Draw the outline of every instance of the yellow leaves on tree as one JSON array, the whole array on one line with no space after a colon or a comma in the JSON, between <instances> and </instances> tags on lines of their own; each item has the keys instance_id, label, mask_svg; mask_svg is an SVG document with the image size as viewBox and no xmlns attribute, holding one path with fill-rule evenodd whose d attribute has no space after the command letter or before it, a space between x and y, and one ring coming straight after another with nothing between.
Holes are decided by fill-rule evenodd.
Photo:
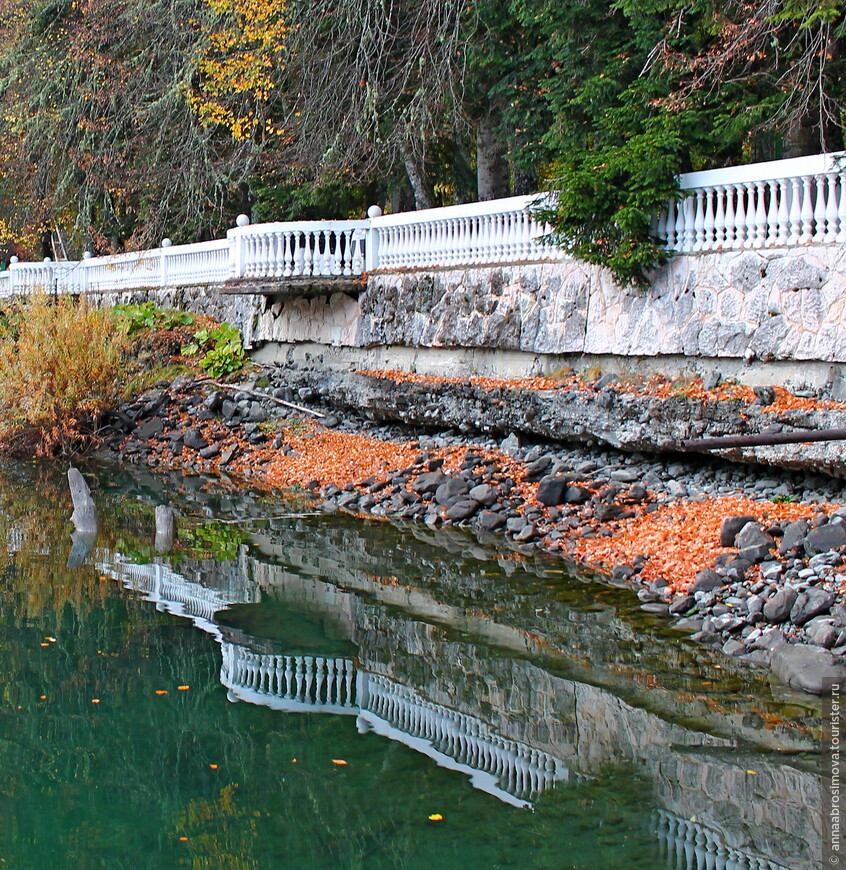
<instances>
[{"instance_id":1,"label":"yellow leaves on tree","mask_svg":"<svg viewBox=\"0 0 846 870\"><path fill-rule=\"evenodd\" d=\"M189 94L189 103L203 125L226 127L235 139L242 140L258 134L278 134L282 132L268 117L268 108L277 84L276 76L284 70L284 54L288 29L285 6L273 0L205 0L207 6L217 14L221 26L209 32L203 56L199 59L200 85Z\"/></svg>"}]
</instances>

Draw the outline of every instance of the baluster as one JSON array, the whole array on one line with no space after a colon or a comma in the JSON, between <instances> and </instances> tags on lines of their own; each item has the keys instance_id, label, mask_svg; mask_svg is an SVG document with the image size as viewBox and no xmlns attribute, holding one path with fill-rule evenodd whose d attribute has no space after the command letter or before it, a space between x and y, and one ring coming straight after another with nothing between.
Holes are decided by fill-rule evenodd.
<instances>
[{"instance_id":1,"label":"baluster","mask_svg":"<svg viewBox=\"0 0 846 870\"><path fill-rule=\"evenodd\" d=\"M745 247L747 234L746 211L746 190L745 185L735 185L735 190L737 195L735 215L735 225L736 229L734 242L732 247L735 249Z\"/></svg>"},{"instance_id":2,"label":"baluster","mask_svg":"<svg viewBox=\"0 0 846 870\"><path fill-rule=\"evenodd\" d=\"M825 235L824 240L827 242L835 242L838 234L837 182L837 175L831 172L827 177L827 184L826 209L825 213L826 223Z\"/></svg>"},{"instance_id":3,"label":"baluster","mask_svg":"<svg viewBox=\"0 0 846 870\"><path fill-rule=\"evenodd\" d=\"M271 275L270 261L271 259L270 249L271 245L271 235L265 232L260 235L260 250L259 273L259 277L267 277Z\"/></svg>"},{"instance_id":4,"label":"baluster","mask_svg":"<svg viewBox=\"0 0 846 870\"><path fill-rule=\"evenodd\" d=\"M326 700L327 704L335 704L337 696L335 666L335 659L330 658L326 660L327 677L326 682Z\"/></svg>"},{"instance_id":5,"label":"baluster","mask_svg":"<svg viewBox=\"0 0 846 870\"><path fill-rule=\"evenodd\" d=\"M455 265L458 261L458 252L461 245L461 220L458 218L450 218L446 223L448 248L444 260L444 265L449 266Z\"/></svg>"},{"instance_id":6,"label":"baluster","mask_svg":"<svg viewBox=\"0 0 846 870\"><path fill-rule=\"evenodd\" d=\"M283 232L273 232L273 251L271 276L275 278L279 278L283 276L285 264L285 236Z\"/></svg>"},{"instance_id":7,"label":"baluster","mask_svg":"<svg viewBox=\"0 0 846 870\"><path fill-rule=\"evenodd\" d=\"M490 226L491 220L490 215L483 215L479 217L479 231L478 242L473 259L473 263L478 264L487 261L489 257L490 239Z\"/></svg>"},{"instance_id":8,"label":"baluster","mask_svg":"<svg viewBox=\"0 0 846 870\"><path fill-rule=\"evenodd\" d=\"M304 275L309 276L313 275L314 255L314 249L317 241L311 231L305 231L304 257L303 268Z\"/></svg>"},{"instance_id":9,"label":"baluster","mask_svg":"<svg viewBox=\"0 0 846 870\"><path fill-rule=\"evenodd\" d=\"M829 242L833 242L837 241L837 177L833 172L826 175L826 184L828 188L825 199L825 233L823 241Z\"/></svg>"},{"instance_id":10,"label":"baluster","mask_svg":"<svg viewBox=\"0 0 846 870\"><path fill-rule=\"evenodd\" d=\"M274 678L275 676L273 693L278 697L283 696L284 694L283 685L284 673L283 668L284 660L284 656L275 656L274 659Z\"/></svg>"},{"instance_id":11,"label":"baluster","mask_svg":"<svg viewBox=\"0 0 846 870\"><path fill-rule=\"evenodd\" d=\"M473 247L473 257L471 262L475 264L485 262L485 215L480 215L472 219Z\"/></svg>"},{"instance_id":12,"label":"baluster","mask_svg":"<svg viewBox=\"0 0 846 870\"><path fill-rule=\"evenodd\" d=\"M815 199L814 216L813 241L824 241L826 233L826 176L822 174L815 176Z\"/></svg>"},{"instance_id":13,"label":"baluster","mask_svg":"<svg viewBox=\"0 0 846 870\"><path fill-rule=\"evenodd\" d=\"M712 186L705 189L705 203L703 249L708 250L715 248L715 236L716 220L714 208L714 198L715 190Z\"/></svg>"},{"instance_id":14,"label":"baluster","mask_svg":"<svg viewBox=\"0 0 846 870\"><path fill-rule=\"evenodd\" d=\"M776 245L783 245L787 244L790 236L790 211L789 207L790 193L789 187L787 179L779 179L777 183L778 185L778 207L776 220L777 226L775 241Z\"/></svg>"},{"instance_id":15,"label":"baluster","mask_svg":"<svg viewBox=\"0 0 846 870\"><path fill-rule=\"evenodd\" d=\"M680 200L676 205L676 221L673 236L673 248L677 251L684 251L684 218L685 200Z\"/></svg>"},{"instance_id":16,"label":"baluster","mask_svg":"<svg viewBox=\"0 0 846 870\"><path fill-rule=\"evenodd\" d=\"M330 252L330 274L334 276L339 276L344 274L344 264L343 260L345 253L349 251L342 246L343 232L336 230L329 230L326 235L327 243L327 248Z\"/></svg>"},{"instance_id":17,"label":"baluster","mask_svg":"<svg viewBox=\"0 0 846 870\"><path fill-rule=\"evenodd\" d=\"M325 661L323 657L317 657L315 660L315 694L314 699L316 704L323 704L323 687L325 676Z\"/></svg>"},{"instance_id":18,"label":"baluster","mask_svg":"<svg viewBox=\"0 0 846 870\"><path fill-rule=\"evenodd\" d=\"M400 227L400 251L401 253L399 265L402 268L407 268L412 266L412 244L411 231L410 226L406 224Z\"/></svg>"},{"instance_id":19,"label":"baluster","mask_svg":"<svg viewBox=\"0 0 846 870\"><path fill-rule=\"evenodd\" d=\"M838 201L837 212L838 230L836 240L838 243L846 242L846 187L843 186L846 184L846 176L840 173L837 177L838 181Z\"/></svg>"},{"instance_id":20,"label":"baluster","mask_svg":"<svg viewBox=\"0 0 846 870\"><path fill-rule=\"evenodd\" d=\"M694 203L694 230L693 251L697 252L702 250L705 237L705 221L704 198L704 189L698 189L695 194Z\"/></svg>"},{"instance_id":21,"label":"baluster","mask_svg":"<svg viewBox=\"0 0 846 870\"><path fill-rule=\"evenodd\" d=\"M292 235L290 231L286 231L282 234L284 239L283 246L283 252L281 265L282 267L281 277L291 277L293 266L293 253L291 247L291 239Z\"/></svg>"},{"instance_id":22,"label":"baluster","mask_svg":"<svg viewBox=\"0 0 846 870\"><path fill-rule=\"evenodd\" d=\"M242 253L243 257L242 270L243 277L253 277L255 265L254 248L254 236L243 236L241 240L242 244Z\"/></svg>"},{"instance_id":23,"label":"baluster","mask_svg":"<svg viewBox=\"0 0 846 870\"><path fill-rule=\"evenodd\" d=\"M294 676L295 680L295 699L301 702L305 700L303 696L304 661L302 656L295 656L295 672Z\"/></svg>"},{"instance_id":24,"label":"baluster","mask_svg":"<svg viewBox=\"0 0 846 870\"><path fill-rule=\"evenodd\" d=\"M391 230L391 236L393 240L393 255L391 258L391 266L394 268L402 267L402 227L393 227Z\"/></svg>"},{"instance_id":25,"label":"baluster","mask_svg":"<svg viewBox=\"0 0 846 870\"><path fill-rule=\"evenodd\" d=\"M300 231L296 231L293 236L293 243L294 247L293 258L293 265L292 276L303 276L304 268L304 256L303 235Z\"/></svg>"},{"instance_id":26,"label":"baluster","mask_svg":"<svg viewBox=\"0 0 846 870\"><path fill-rule=\"evenodd\" d=\"M766 220L767 226L765 241L766 246L771 247L777 243L779 228L778 214L779 212L779 189L777 181L769 181L767 184L768 208L767 216Z\"/></svg>"},{"instance_id":27,"label":"baluster","mask_svg":"<svg viewBox=\"0 0 846 870\"><path fill-rule=\"evenodd\" d=\"M747 194L746 213L746 238L744 244L744 248L752 248L755 244L757 230L756 219L757 208L756 205L756 189L754 184L748 183L744 185Z\"/></svg>"},{"instance_id":28,"label":"baluster","mask_svg":"<svg viewBox=\"0 0 846 870\"><path fill-rule=\"evenodd\" d=\"M788 244L797 244L801 241L802 225L802 179L799 177L795 177L790 180L791 192L790 213L789 217L790 229Z\"/></svg>"},{"instance_id":29,"label":"baluster","mask_svg":"<svg viewBox=\"0 0 846 870\"><path fill-rule=\"evenodd\" d=\"M801 214L802 230L800 238L800 243L807 244L813 239L814 219L812 179L809 175L802 178L802 201Z\"/></svg>"},{"instance_id":30,"label":"baluster","mask_svg":"<svg viewBox=\"0 0 846 870\"><path fill-rule=\"evenodd\" d=\"M423 250L422 227L418 224L411 224L406 226L407 240L407 265L411 268L416 268L424 264Z\"/></svg>"},{"instance_id":31,"label":"baluster","mask_svg":"<svg viewBox=\"0 0 846 870\"><path fill-rule=\"evenodd\" d=\"M533 246L532 229L532 221L527 211L521 211L520 213L522 228L522 236L523 240L522 255L521 259L526 260L532 259Z\"/></svg>"},{"instance_id":32,"label":"baluster","mask_svg":"<svg viewBox=\"0 0 846 870\"><path fill-rule=\"evenodd\" d=\"M495 219L495 228L494 232L495 240L494 258L496 263L500 263L504 261L505 248L504 241L505 226L506 216L500 212Z\"/></svg>"},{"instance_id":33,"label":"baluster","mask_svg":"<svg viewBox=\"0 0 846 870\"><path fill-rule=\"evenodd\" d=\"M715 205L714 224L714 239L713 246L716 250L725 247L726 237L726 188L721 185L714 188L714 192L716 201Z\"/></svg>"},{"instance_id":34,"label":"baluster","mask_svg":"<svg viewBox=\"0 0 846 870\"><path fill-rule=\"evenodd\" d=\"M695 239L695 232L694 221L695 217L694 210L694 199L688 195L683 201L681 205L681 210L683 214L682 221L682 232L683 236L681 250L685 252L689 252L693 250Z\"/></svg>"},{"instance_id":35,"label":"baluster","mask_svg":"<svg viewBox=\"0 0 846 870\"><path fill-rule=\"evenodd\" d=\"M312 274L316 275L325 276L331 274L330 259L330 254L328 246L328 239L326 231L317 229L313 232L314 246L314 253Z\"/></svg>"},{"instance_id":36,"label":"baluster","mask_svg":"<svg viewBox=\"0 0 846 870\"><path fill-rule=\"evenodd\" d=\"M339 271L335 274L342 274L346 276L353 274L352 266L353 254L353 230L346 230L336 235L337 253L336 261Z\"/></svg>"},{"instance_id":37,"label":"baluster","mask_svg":"<svg viewBox=\"0 0 846 870\"><path fill-rule=\"evenodd\" d=\"M764 247L767 236L767 211L765 195L765 182L760 181L755 183L757 204L755 214L755 228L754 243L755 247Z\"/></svg>"},{"instance_id":38,"label":"baluster","mask_svg":"<svg viewBox=\"0 0 846 870\"><path fill-rule=\"evenodd\" d=\"M477 243L476 228L476 221L474 217L464 218L464 243L461 248L462 258L458 261L462 264L471 265L476 262L476 247Z\"/></svg>"},{"instance_id":39,"label":"baluster","mask_svg":"<svg viewBox=\"0 0 846 870\"><path fill-rule=\"evenodd\" d=\"M312 657L305 657L304 666L304 680L302 700L307 703L312 703L312 692L314 663Z\"/></svg>"},{"instance_id":40,"label":"baluster","mask_svg":"<svg viewBox=\"0 0 846 870\"><path fill-rule=\"evenodd\" d=\"M341 275L341 267L339 261L338 239L336 231L325 229L323 234L324 252L324 266L325 270L324 274L331 276Z\"/></svg>"},{"instance_id":41,"label":"baluster","mask_svg":"<svg viewBox=\"0 0 846 870\"><path fill-rule=\"evenodd\" d=\"M415 227L414 248L412 267L416 269L437 263L441 264L444 241L443 227L440 221L424 221Z\"/></svg>"},{"instance_id":42,"label":"baluster","mask_svg":"<svg viewBox=\"0 0 846 870\"><path fill-rule=\"evenodd\" d=\"M732 248L735 243L736 232L735 189L735 185L729 185L723 188L725 199L724 228L724 238L722 248Z\"/></svg>"},{"instance_id":43,"label":"baluster","mask_svg":"<svg viewBox=\"0 0 846 870\"><path fill-rule=\"evenodd\" d=\"M354 701L353 696L353 689L354 667L351 661L345 661L346 675L346 706L353 706Z\"/></svg>"},{"instance_id":44,"label":"baluster","mask_svg":"<svg viewBox=\"0 0 846 870\"><path fill-rule=\"evenodd\" d=\"M453 267L464 262L463 257L465 240L464 223L464 218L453 218L450 222L452 233L452 249L446 264Z\"/></svg>"},{"instance_id":45,"label":"baluster","mask_svg":"<svg viewBox=\"0 0 846 870\"><path fill-rule=\"evenodd\" d=\"M671 200L666 207L665 230L665 247L670 250L674 249L676 245L676 204L674 200Z\"/></svg>"}]
</instances>

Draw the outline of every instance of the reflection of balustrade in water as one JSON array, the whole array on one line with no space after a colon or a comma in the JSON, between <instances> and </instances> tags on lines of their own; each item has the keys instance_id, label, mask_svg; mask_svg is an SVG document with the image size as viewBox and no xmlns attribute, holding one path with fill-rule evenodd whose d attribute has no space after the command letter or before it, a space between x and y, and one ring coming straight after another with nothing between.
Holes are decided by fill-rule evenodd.
<instances>
[{"instance_id":1,"label":"reflection of balustrade in water","mask_svg":"<svg viewBox=\"0 0 846 870\"><path fill-rule=\"evenodd\" d=\"M679 870L787 870L786 866L762 857L755 856L736 848L728 847L718 833L705 827L694 821L680 818L663 810L657 812L657 831L659 842L669 867Z\"/></svg>"},{"instance_id":2,"label":"reflection of balustrade in water","mask_svg":"<svg viewBox=\"0 0 846 870\"><path fill-rule=\"evenodd\" d=\"M221 670L221 681L230 691L230 700L240 700L288 712L327 712L341 714L358 714L357 700L359 688L354 663L350 659L301 655L260 654L241 646L223 641L221 645L223 660Z\"/></svg>"},{"instance_id":3,"label":"reflection of balustrade in water","mask_svg":"<svg viewBox=\"0 0 846 870\"><path fill-rule=\"evenodd\" d=\"M223 590L213 589L188 579L165 565L157 563L135 564L127 561L119 554L102 551L98 554L97 570L119 581L127 588L143 593L146 600L155 602L157 609L180 616L191 618L195 624L217 637L221 633L213 621L214 614L234 603L253 603L259 600L260 592L252 584L238 583L238 588Z\"/></svg>"},{"instance_id":4,"label":"reflection of balustrade in water","mask_svg":"<svg viewBox=\"0 0 846 870\"><path fill-rule=\"evenodd\" d=\"M257 601L261 594L251 586L225 591L204 587L160 564L133 565L118 554L98 552L97 569L140 592L160 610L186 617L220 641L222 652L221 680L231 701L243 701L287 712L322 712L356 716L359 732L370 731L398 742L430 758L441 767L465 774L476 788L514 806L528 807L542 792L560 781L581 780L584 776L569 771L563 761L543 751L497 733L481 719L423 698L415 689L386 677L358 669L352 659L326 656L263 654L226 640L212 616L231 603ZM668 867L678 870L788 870L787 866L727 845L724 834L660 809L655 830Z\"/></svg>"},{"instance_id":5,"label":"reflection of balustrade in water","mask_svg":"<svg viewBox=\"0 0 846 870\"><path fill-rule=\"evenodd\" d=\"M288 712L326 712L357 716L359 731L370 731L402 743L428 756L441 766L466 773L474 786L514 805L523 806L557 781L567 779L570 774L561 761L546 753L498 734L477 718L426 700L413 689L388 678L357 669L351 659L297 655L262 654L223 640L221 682L228 688L230 700L240 700Z\"/></svg>"},{"instance_id":6,"label":"reflection of balustrade in water","mask_svg":"<svg viewBox=\"0 0 846 870\"><path fill-rule=\"evenodd\" d=\"M366 710L362 710L362 719L380 734L381 729L374 715L398 731L429 743L434 750L475 771L492 776L499 790L518 798L532 800L555 783L569 778L570 773L560 760L542 751L496 733L487 723L475 717L424 699L412 688L379 675L368 674Z\"/></svg>"}]
</instances>

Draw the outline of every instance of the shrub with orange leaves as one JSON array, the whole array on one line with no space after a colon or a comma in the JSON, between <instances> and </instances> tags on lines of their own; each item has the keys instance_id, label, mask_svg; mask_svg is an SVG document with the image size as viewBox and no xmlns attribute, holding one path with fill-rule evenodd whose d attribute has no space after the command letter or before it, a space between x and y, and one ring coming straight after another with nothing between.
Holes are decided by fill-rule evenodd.
<instances>
[{"instance_id":1,"label":"shrub with orange leaves","mask_svg":"<svg viewBox=\"0 0 846 870\"><path fill-rule=\"evenodd\" d=\"M51 299L40 293L12 309L0 337L0 439L8 451L52 457L77 453L95 441L98 424L105 410L118 400L125 353L125 339L108 313L68 298Z\"/></svg>"}]
</instances>

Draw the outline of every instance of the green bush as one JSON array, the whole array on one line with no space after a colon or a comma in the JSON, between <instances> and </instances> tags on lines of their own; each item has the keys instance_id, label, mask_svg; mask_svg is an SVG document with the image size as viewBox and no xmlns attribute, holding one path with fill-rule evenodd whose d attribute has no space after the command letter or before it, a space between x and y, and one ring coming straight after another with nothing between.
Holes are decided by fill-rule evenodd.
<instances>
[{"instance_id":1,"label":"green bush","mask_svg":"<svg viewBox=\"0 0 846 870\"><path fill-rule=\"evenodd\" d=\"M125 334L130 336L142 331L150 329L172 329L179 326L190 326L194 321L194 317L190 313L167 309L158 309L151 300L143 303L122 305L115 306L112 310Z\"/></svg>"},{"instance_id":2,"label":"green bush","mask_svg":"<svg viewBox=\"0 0 846 870\"><path fill-rule=\"evenodd\" d=\"M190 357L204 350L205 354L198 364L213 377L219 377L234 373L242 368L246 361L246 357L239 330L225 322L212 329L199 329L194 335L194 341L183 346L182 353Z\"/></svg>"}]
</instances>

